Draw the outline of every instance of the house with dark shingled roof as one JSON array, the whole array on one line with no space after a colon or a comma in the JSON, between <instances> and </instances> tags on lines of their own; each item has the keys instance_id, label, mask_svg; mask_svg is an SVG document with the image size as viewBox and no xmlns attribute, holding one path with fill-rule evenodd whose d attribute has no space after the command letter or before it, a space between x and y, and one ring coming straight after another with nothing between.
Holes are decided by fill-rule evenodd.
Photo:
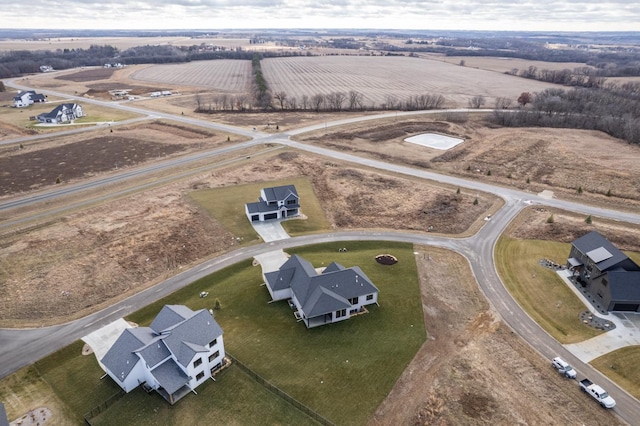
<instances>
[{"instance_id":1,"label":"house with dark shingled roof","mask_svg":"<svg viewBox=\"0 0 640 426\"><path fill-rule=\"evenodd\" d=\"M592 231L573 241L566 267L573 273L573 278L588 291L595 301L608 311L633 311L640 312L640 267L632 260L617 248L598 232Z\"/></svg>"},{"instance_id":2,"label":"house with dark shingled roof","mask_svg":"<svg viewBox=\"0 0 640 426\"><path fill-rule=\"evenodd\" d=\"M277 219L283 219L291 217L298 216L300 207L298 194L294 185L287 185L275 187L265 188L261 189L261 192L257 202L249 203L245 204L245 212L248 218L252 222L263 221Z\"/></svg>"},{"instance_id":3,"label":"house with dark shingled roof","mask_svg":"<svg viewBox=\"0 0 640 426\"><path fill-rule=\"evenodd\" d=\"M366 312L366 305L377 304L379 290L359 267L346 268L338 263L333 262L320 273L306 260L297 255L293 255L276 271L264 273L265 282L273 300L281 300L290 299L295 310L294 314L310 328L345 320L355 315Z\"/></svg>"},{"instance_id":4,"label":"house with dark shingled roof","mask_svg":"<svg viewBox=\"0 0 640 426\"><path fill-rule=\"evenodd\" d=\"M225 364L225 355L222 330L208 310L193 311L184 305L165 305L149 327L141 327L125 329L101 360L108 374L125 392L129 392L140 385L157 391L169 402L173 404L204 382Z\"/></svg>"},{"instance_id":5,"label":"house with dark shingled roof","mask_svg":"<svg viewBox=\"0 0 640 426\"><path fill-rule=\"evenodd\" d=\"M55 124L69 122L84 116L84 113L81 105L74 103L63 103L54 108L51 112L39 114L37 117L38 122Z\"/></svg>"},{"instance_id":6,"label":"house with dark shingled roof","mask_svg":"<svg viewBox=\"0 0 640 426\"><path fill-rule=\"evenodd\" d=\"M46 102L46 98L44 94L39 94L32 90L27 91L22 91L18 93L18 95L13 98L14 106L18 108L26 107L35 103L42 103Z\"/></svg>"}]
</instances>

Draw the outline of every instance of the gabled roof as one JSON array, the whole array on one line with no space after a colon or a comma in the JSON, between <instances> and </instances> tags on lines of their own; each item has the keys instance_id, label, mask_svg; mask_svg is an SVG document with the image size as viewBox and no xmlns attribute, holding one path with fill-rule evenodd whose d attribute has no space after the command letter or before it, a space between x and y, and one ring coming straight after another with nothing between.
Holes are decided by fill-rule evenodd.
<instances>
[{"instance_id":1,"label":"gabled roof","mask_svg":"<svg viewBox=\"0 0 640 426\"><path fill-rule=\"evenodd\" d=\"M271 202L280 200L284 200L290 196L294 196L295 198L299 198L297 191L294 185L287 185L283 186L273 187L267 188L263 188L262 192L264 193L266 202Z\"/></svg>"},{"instance_id":2,"label":"gabled roof","mask_svg":"<svg viewBox=\"0 0 640 426\"><path fill-rule=\"evenodd\" d=\"M179 305L165 305L149 327L139 327L125 330L116 341L101 361L109 371L124 381L141 357L150 369L165 360L172 355L186 368L197 352L208 352L207 344L222 335L222 330L209 312L203 309L195 312L185 306Z\"/></svg>"},{"instance_id":3,"label":"gabled roof","mask_svg":"<svg viewBox=\"0 0 640 426\"><path fill-rule=\"evenodd\" d=\"M624 302L626 301L636 303L640 300L640 272L636 271L616 270L607 272L609 284L611 299L617 302Z\"/></svg>"},{"instance_id":4,"label":"gabled roof","mask_svg":"<svg viewBox=\"0 0 640 426\"><path fill-rule=\"evenodd\" d=\"M188 383L190 379L171 358L150 372L156 379L160 385L164 388L167 393L172 394L174 393Z\"/></svg>"},{"instance_id":5,"label":"gabled roof","mask_svg":"<svg viewBox=\"0 0 640 426\"><path fill-rule=\"evenodd\" d=\"M628 257L618 249L597 231L592 231L575 240L572 243L579 251L590 258L597 266L600 271L605 271L628 259Z\"/></svg>"},{"instance_id":6,"label":"gabled roof","mask_svg":"<svg viewBox=\"0 0 640 426\"><path fill-rule=\"evenodd\" d=\"M101 361L104 366L122 381L126 378L139 360L135 352L139 349L143 348L152 337L151 330L145 327L143 328L148 330L132 329L125 329L105 355ZM148 341L143 335L146 330L150 338Z\"/></svg>"},{"instance_id":7,"label":"gabled roof","mask_svg":"<svg viewBox=\"0 0 640 426\"><path fill-rule=\"evenodd\" d=\"M223 334L222 330L209 312L205 309L196 312L189 318L172 328L170 332L163 340L169 349L175 356L179 363L186 367L191 361L197 352L206 352L208 343L219 337Z\"/></svg>"},{"instance_id":8,"label":"gabled roof","mask_svg":"<svg viewBox=\"0 0 640 426\"><path fill-rule=\"evenodd\" d=\"M359 267L346 268L339 264L334 262L325 269L322 274L318 274L310 263L299 256L295 255L282 265L281 270L286 270L290 268L295 268L292 276L288 273L285 277L291 277L290 282L291 289L302 307L303 311L308 318L347 308L351 306L349 299L378 292L377 288L369 279Z\"/></svg>"},{"instance_id":9,"label":"gabled roof","mask_svg":"<svg viewBox=\"0 0 640 426\"><path fill-rule=\"evenodd\" d=\"M63 111L72 110L72 111L77 107L80 105L73 103L64 103L55 107L51 112L39 114L39 116L49 118L57 118L60 113L61 115Z\"/></svg>"}]
</instances>

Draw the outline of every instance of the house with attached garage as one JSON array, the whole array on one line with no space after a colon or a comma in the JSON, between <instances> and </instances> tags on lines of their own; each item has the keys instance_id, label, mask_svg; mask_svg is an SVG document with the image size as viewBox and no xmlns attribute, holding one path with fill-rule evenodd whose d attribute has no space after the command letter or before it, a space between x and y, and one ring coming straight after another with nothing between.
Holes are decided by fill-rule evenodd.
<instances>
[{"instance_id":1,"label":"house with attached garage","mask_svg":"<svg viewBox=\"0 0 640 426\"><path fill-rule=\"evenodd\" d=\"M153 321L149 327L126 328L101 360L107 374L127 393L141 385L148 391L155 390L165 398L169 403L173 404L200 385L226 364L222 330L208 310L193 311L184 305L165 305Z\"/></svg>"},{"instance_id":2,"label":"house with attached garage","mask_svg":"<svg viewBox=\"0 0 640 426\"><path fill-rule=\"evenodd\" d=\"M596 303L608 311L633 311L640 312L640 267L632 260L612 244L598 232L593 231L573 241L566 267L572 272L573 278L589 293Z\"/></svg>"},{"instance_id":3,"label":"house with attached garage","mask_svg":"<svg viewBox=\"0 0 640 426\"><path fill-rule=\"evenodd\" d=\"M32 91L22 91L18 93L18 95L13 98L14 106L18 108L26 107L35 103L43 103L47 101L45 95L36 93L37 92L30 90Z\"/></svg>"},{"instance_id":4,"label":"house with attached garage","mask_svg":"<svg viewBox=\"0 0 640 426\"><path fill-rule=\"evenodd\" d=\"M255 222L276 219L283 219L298 216L300 207L298 194L294 185L281 186L261 189L260 196L257 202L249 203L245 204L245 212L248 218L251 222Z\"/></svg>"},{"instance_id":5,"label":"house with attached garage","mask_svg":"<svg viewBox=\"0 0 640 426\"><path fill-rule=\"evenodd\" d=\"M50 112L37 115L37 120L42 123L51 123L55 124L69 122L84 116L83 110L81 105L73 103L65 103L59 105Z\"/></svg>"},{"instance_id":6,"label":"house with attached garage","mask_svg":"<svg viewBox=\"0 0 640 426\"><path fill-rule=\"evenodd\" d=\"M366 305L377 304L378 300L378 289L358 266L347 268L337 263L333 262L319 273L306 259L294 254L276 271L264 273L265 282L273 301L290 299L290 306L295 309L294 314L298 320L302 321L310 328L345 320L353 316L367 312Z\"/></svg>"}]
</instances>

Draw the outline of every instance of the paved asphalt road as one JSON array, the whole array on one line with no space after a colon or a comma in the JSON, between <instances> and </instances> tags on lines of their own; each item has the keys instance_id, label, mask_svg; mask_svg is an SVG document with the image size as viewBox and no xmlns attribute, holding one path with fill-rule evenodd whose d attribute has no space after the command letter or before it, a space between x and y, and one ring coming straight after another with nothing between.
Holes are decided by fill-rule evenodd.
<instances>
[{"instance_id":1,"label":"paved asphalt road","mask_svg":"<svg viewBox=\"0 0 640 426\"><path fill-rule=\"evenodd\" d=\"M499 236L511 220L530 203L542 204L583 213L640 224L640 215L597 208L555 199L547 199L528 193L373 160L365 159L348 154L291 141L288 136L315 129L376 118L371 116L321 124L283 134L268 135L185 117L146 111L127 106L115 105L122 109L190 124L218 129L250 136L253 140L243 145L277 143L335 158L377 168L495 194L503 198L506 204L488 220L477 234L468 238L448 238L425 234L394 232L340 232L299 237L243 248L203 263L106 309L76 321L58 326L16 330L0 329L0 378L8 375L20 368L26 366L114 320L131 313L202 277L242 260L277 249L286 249L302 245L334 241L373 240L401 241L443 247L459 252L467 258L480 286L492 305L508 325L542 355L549 359L559 354L577 368L580 376L587 376L607 389L617 401L616 412L631 425L640 418L640 402L629 395L589 365L583 363L537 325L519 306L508 293L497 274L493 259L494 246ZM46 93L86 102L92 102L114 107L111 103L72 97L51 92ZM136 178L155 170L151 169L131 175L119 174L121 180ZM42 201L35 195L21 198L22 205ZM216 149L198 156L186 157L194 160L202 155L216 156ZM105 185L110 182L106 178L97 180L96 185ZM0 204L0 210L14 208L7 203ZM175 162L184 160L178 159L164 162L166 168ZM88 189L79 184L74 192ZM49 190L49 196L54 197L61 195ZM393 113L380 116L392 117L398 115ZM413 112L405 115L416 114L425 112ZM19 89L29 89L20 85ZM240 143L235 149L241 149Z\"/></svg>"}]
</instances>

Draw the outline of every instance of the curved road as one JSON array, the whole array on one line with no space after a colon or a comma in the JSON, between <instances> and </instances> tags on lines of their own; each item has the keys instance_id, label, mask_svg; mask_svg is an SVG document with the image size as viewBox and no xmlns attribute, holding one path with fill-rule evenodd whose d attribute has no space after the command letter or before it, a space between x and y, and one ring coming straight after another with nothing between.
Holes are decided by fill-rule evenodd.
<instances>
[{"instance_id":1,"label":"curved road","mask_svg":"<svg viewBox=\"0 0 640 426\"><path fill-rule=\"evenodd\" d=\"M277 249L283 249L315 243L357 240L386 240L438 246L459 252L467 258L480 286L492 305L507 324L543 356L549 359L558 354L566 359L582 373L608 389L617 402L615 410L623 419L632 424L640 418L640 403L589 365L581 362L549 335L523 311L506 290L496 272L493 257L495 243L509 222L528 204L535 203L628 222L640 223L640 214L613 211L560 200L543 198L524 192L369 159L289 140L289 136L309 131L358 121L398 116L394 113L344 120L316 125L277 135L268 135L195 119L153 112L131 107L48 92L53 95L124 109L154 118L165 118L202 127L207 127L251 137L251 141L231 147L173 160L99 179L93 181L20 198L17 205L14 201L0 204L0 210L9 211L18 206L40 202L47 197L54 198L69 192L83 191L118 180L134 179L157 170L189 162L257 144L276 143L334 158L363 165L495 194L503 198L506 204L474 236L466 238L449 238L424 234L396 232L341 232L304 236L242 248L205 262L108 308L78 320L58 326L17 330L0 329L0 379L95 330L211 273L242 260ZM29 89L9 82L5 84L25 90ZM412 112L404 115L421 114L426 112Z\"/></svg>"}]
</instances>

